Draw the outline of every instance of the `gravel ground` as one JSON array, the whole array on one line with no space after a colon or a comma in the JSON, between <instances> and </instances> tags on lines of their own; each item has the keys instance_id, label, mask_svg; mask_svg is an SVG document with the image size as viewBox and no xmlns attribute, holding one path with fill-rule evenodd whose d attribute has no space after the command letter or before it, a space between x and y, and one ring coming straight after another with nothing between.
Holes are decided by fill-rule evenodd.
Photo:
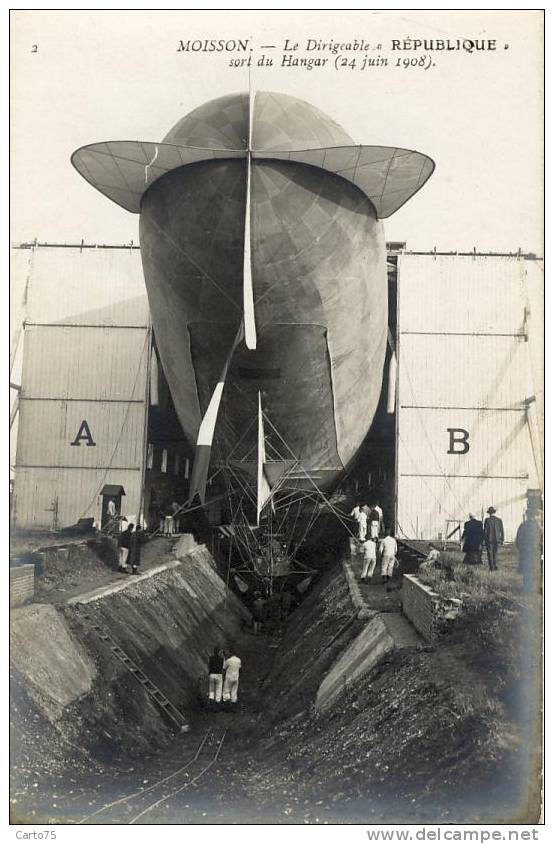
<instances>
[{"instance_id":1,"label":"gravel ground","mask_svg":"<svg viewBox=\"0 0 554 844\"><path fill-rule=\"evenodd\" d=\"M330 708L318 714L311 706L319 680L357 628L356 624L339 634L353 612L341 572L325 574L299 610L291 617L282 638L245 634L239 645L243 666L238 710L209 712L199 708L191 717L191 733L168 739L165 747L150 755L130 749L118 755L97 745L94 761L80 749L78 734L60 736L20 694L15 705L25 712L24 729L11 740L23 749L15 764L19 783L12 793L12 813L18 822L76 822L102 805L173 772L191 756L208 726L215 739L228 730L218 762L208 774L142 818L145 823L265 823L299 824L406 822L532 822L536 819L538 783L530 778L524 753L528 738L519 719L506 705L501 666L493 675L479 667L457 642L395 653L351 686ZM494 627L499 654L513 649L509 620ZM123 807L103 822L127 822L131 816ZM48 764L37 747L49 746Z\"/></svg>"}]
</instances>

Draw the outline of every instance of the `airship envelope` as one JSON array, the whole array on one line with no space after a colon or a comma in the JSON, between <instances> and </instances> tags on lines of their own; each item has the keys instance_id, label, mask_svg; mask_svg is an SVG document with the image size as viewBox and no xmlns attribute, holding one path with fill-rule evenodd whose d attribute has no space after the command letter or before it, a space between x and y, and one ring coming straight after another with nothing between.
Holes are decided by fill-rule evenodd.
<instances>
[{"instance_id":1,"label":"airship envelope","mask_svg":"<svg viewBox=\"0 0 554 844\"><path fill-rule=\"evenodd\" d=\"M257 448L260 407L264 414L266 478L279 478L285 470L329 490L337 483L356 454L372 422L381 391L387 336L388 300L385 241L381 220L398 209L425 184L435 166L423 153L394 147L357 145L337 123L309 103L283 94L258 91L255 95L233 94L207 102L182 118L161 142L108 141L79 148L72 156L73 164L88 182L123 208L140 215L141 254L158 351L183 430L193 445L205 431L217 403L218 460L240 461Z\"/></svg>"},{"instance_id":2,"label":"airship envelope","mask_svg":"<svg viewBox=\"0 0 554 844\"><path fill-rule=\"evenodd\" d=\"M429 157L419 152L395 147L356 145L333 121L320 119L321 112L310 106L300 118L297 113L299 100L280 94L260 91L253 96L252 159L283 160L314 166L338 175L356 185L371 201L379 218L387 218L395 212L423 186L433 172L434 164ZM81 147L72 156L72 164L90 184L125 209L133 213L139 213L142 196L154 182L171 170L191 164L219 159L246 158L248 151L248 94L241 96L237 109L247 130L237 131L236 118L220 99L210 102L211 110L201 120L209 129L208 133L188 131L197 113L207 108L203 105L177 124L161 143L141 141L106 141ZM215 132L209 124L213 109L219 109L219 116L229 120L227 127L221 123ZM275 124L283 128L276 132Z\"/></svg>"}]
</instances>

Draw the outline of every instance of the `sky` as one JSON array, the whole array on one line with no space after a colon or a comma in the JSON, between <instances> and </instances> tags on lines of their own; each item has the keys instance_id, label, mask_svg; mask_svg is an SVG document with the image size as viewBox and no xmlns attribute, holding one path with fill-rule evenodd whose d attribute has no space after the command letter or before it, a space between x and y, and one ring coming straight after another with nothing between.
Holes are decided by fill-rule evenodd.
<instances>
[{"instance_id":1,"label":"sky","mask_svg":"<svg viewBox=\"0 0 554 844\"><path fill-rule=\"evenodd\" d=\"M120 243L138 240L138 216L121 209L90 187L70 165L70 154L80 146L99 141L129 139L159 141L179 118L206 100L248 88L248 69L229 67L229 60L251 55L252 89L280 91L309 101L342 125L356 143L405 147L425 153L436 161L436 171L423 189L385 223L386 239L404 241L413 250L531 251L542 256L542 19L540 11L345 11L234 11L30 11L12 12L11 55L11 146L12 244L27 241ZM392 50L392 42L406 39L496 41L496 50ZM334 67L336 56L326 50L306 51L308 39L341 43L364 39L372 47L368 53L339 51L339 55L356 61L356 67ZM180 41L249 39L247 53L179 51ZM300 45L287 55L328 59L325 68L280 67L286 41ZM389 65L361 69L364 55L386 57ZM402 61L423 57L433 64L428 68L402 67ZM261 54L272 55L274 67L258 67ZM271 52L260 47L275 44Z\"/></svg>"}]
</instances>

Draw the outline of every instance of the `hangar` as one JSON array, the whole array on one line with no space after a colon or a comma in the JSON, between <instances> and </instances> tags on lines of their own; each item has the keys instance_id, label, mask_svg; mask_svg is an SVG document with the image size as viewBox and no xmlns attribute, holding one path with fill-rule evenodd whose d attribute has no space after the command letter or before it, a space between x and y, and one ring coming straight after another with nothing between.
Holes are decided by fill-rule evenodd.
<instances>
[{"instance_id":1,"label":"hangar","mask_svg":"<svg viewBox=\"0 0 554 844\"><path fill-rule=\"evenodd\" d=\"M453 538L470 510L480 517L492 503L502 515L508 540L513 539L530 493L542 488L543 393L542 388L542 262L531 254L409 252L402 243L387 243L389 306L388 346L379 408L370 431L341 485L355 496L378 495L398 537L429 539ZM12 526L27 530L61 529L87 517L101 525L108 495L117 487L122 489L118 502L122 514L153 524L169 502L186 500L193 449L181 429L158 355L149 313L139 248L133 245L41 244L34 242L12 248L12 277L24 300L21 334L13 332L23 352L18 398L18 428L12 512ZM209 516L212 523L221 519L215 507Z\"/></svg>"}]
</instances>

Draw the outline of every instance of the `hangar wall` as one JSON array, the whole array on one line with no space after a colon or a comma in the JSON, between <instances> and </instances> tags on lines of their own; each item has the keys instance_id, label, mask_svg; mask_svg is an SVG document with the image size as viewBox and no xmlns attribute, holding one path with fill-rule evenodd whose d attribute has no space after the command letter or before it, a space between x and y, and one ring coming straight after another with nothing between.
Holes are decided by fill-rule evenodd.
<instances>
[{"instance_id":1,"label":"hangar wall","mask_svg":"<svg viewBox=\"0 0 554 844\"><path fill-rule=\"evenodd\" d=\"M413 254L400 251L398 258L396 465L396 528L399 536L430 539L445 535L448 520L462 523L470 510L480 518L491 503L497 507L511 539L521 520L528 488L542 487L543 394L542 389L542 262L523 257L507 256ZM147 407L150 337L149 314L138 247L39 246L13 249L12 271L27 288L22 383L12 519L17 528L50 528L67 526L88 515L100 520L102 485L111 483L125 487L122 514L135 516L140 506L142 478L146 477L145 510L149 521L156 521L158 509L185 498L192 452L161 389ZM395 449L388 423L372 455L382 469L384 448Z\"/></svg>"},{"instance_id":2,"label":"hangar wall","mask_svg":"<svg viewBox=\"0 0 554 844\"><path fill-rule=\"evenodd\" d=\"M540 265L536 260L515 256L407 254L398 257L398 279L397 502L396 522L398 535L414 538L442 538L471 512L481 519L492 504L504 522L507 540L512 540L522 519L527 490L542 485L541 431L542 397L534 388L542 382L537 344L541 321L535 317L540 304L537 294Z\"/></svg>"},{"instance_id":3,"label":"hangar wall","mask_svg":"<svg viewBox=\"0 0 554 844\"><path fill-rule=\"evenodd\" d=\"M123 485L126 494L122 502L122 513L135 516L139 510L143 474L147 412L147 386L151 331L139 250L126 248L49 247L16 250L15 271L22 265L29 272L12 519L16 528L58 528L76 523L83 516L100 520L102 501L100 492L104 484ZM25 253L31 260L21 260Z\"/></svg>"}]
</instances>

